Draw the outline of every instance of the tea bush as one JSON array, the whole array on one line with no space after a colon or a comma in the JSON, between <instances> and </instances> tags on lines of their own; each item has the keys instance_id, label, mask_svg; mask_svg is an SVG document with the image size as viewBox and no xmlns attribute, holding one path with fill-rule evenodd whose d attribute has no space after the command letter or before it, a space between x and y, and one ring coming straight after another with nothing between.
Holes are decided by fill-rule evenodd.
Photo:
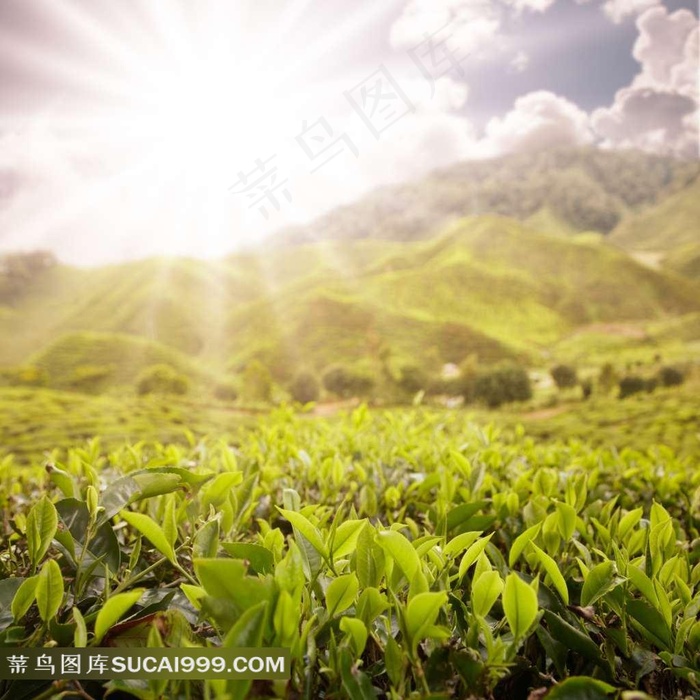
<instances>
[{"instance_id":1,"label":"tea bush","mask_svg":"<svg viewBox=\"0 0 700 700\"><path fill-rule=\"evenodd\" d=\"M187 446L135 444L104 454L98 441L70 451L61 463L20 469L9 455L0 464L0 504L5 515L0 537L0 646L282 646L291 649L292 667L288 682L150 680L84 684L78 690L69 679L39 688L11 680L0 687L2 698L103 697L108 691L145 699L168 698L477 698L596 698L696 697L700 691L700 476L691 459L679 459L665 447L650 451L595 449L580 443L541 445L518 429L511 434L469 424L463 414L416 411L371 413L365 407L333 420L309 420L283 408L230 441L204 441ZM48 601L39 580L51 575L61 590Z\"/></svg>"}]
</instances>

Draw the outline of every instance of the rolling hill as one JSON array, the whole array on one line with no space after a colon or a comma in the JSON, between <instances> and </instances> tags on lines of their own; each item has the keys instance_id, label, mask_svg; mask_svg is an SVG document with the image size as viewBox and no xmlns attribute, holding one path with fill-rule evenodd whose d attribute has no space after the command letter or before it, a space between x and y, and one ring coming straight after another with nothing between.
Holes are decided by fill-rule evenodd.
<instances>
[{"instance_id":1,"label":"rolling hill","mask_svg":"<svg viewBox=\"0 0 700 700\"><path fill-rule=\"evenodd\" d=\"M484 363L513 359L537 363L579 328L634 324L634 335L646 338L646 328L683 327L683 337L693 341L700 304L698 220L700 198L698 165L639 153L568 149L460 164L434 173L422 181L383 189L302 229L282 231L257 249L215 261L161 258L88 269L63 266L44 253L0 259L0 366L32 364L48 371L52 388L76 388L85 374L95 379L93 389L111 391L123 384L132 385L142 368L166 363L198 384L227 380L256 358L268 366L276 379L284 383L302 366L319 372L339 361L377 374L385 364L415 364L431 371L474 354ZM658 270L639 262L632 255L662 256L667 267Z\"/></svg>"},{"instance_id":2,"label":"rolling hill","mask_svg":"<svg viewBox=\"0 0 700 700\"><path fill-rule=\"evenodd\" d=\"M379 189L353 204L332 211L311 224L288 230L275 238L275 243L285 240L291 243L368 238L405 241L428 238L440 232L448 223L469 215L498 214L530 223L535 230L551 233L566 234L592 230L607 234L628 216L655 205L672 193L682 191L698 174L699 164L631 151L604 151L589 148L552 150L507 156L490 160L465 162L437 171L419 181Z\"/></svg>"}]
</instances>

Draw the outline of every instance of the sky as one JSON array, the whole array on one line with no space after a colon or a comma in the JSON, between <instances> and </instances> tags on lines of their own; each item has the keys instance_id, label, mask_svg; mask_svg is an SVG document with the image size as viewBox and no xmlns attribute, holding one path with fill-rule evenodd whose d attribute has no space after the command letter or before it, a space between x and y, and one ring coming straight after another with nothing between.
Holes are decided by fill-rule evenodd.
<instances>
[{"instance_id":1,"label":"sky","mask_svg":"<svg viewBox=\"0 0 700 700\"><path fill-rule=\"evenodd\" d=\"M0 1L0 250L48 249L72 264L92 265L157 255L217 256L270 239L283 227L306 222L379 186L420 178L431 170L459 161L488 158L550 147L590 145L607 149L633 148L683 158L698 158L698 4L677 0L369 0L5 0Z\"/></svg>"}]
</instances>

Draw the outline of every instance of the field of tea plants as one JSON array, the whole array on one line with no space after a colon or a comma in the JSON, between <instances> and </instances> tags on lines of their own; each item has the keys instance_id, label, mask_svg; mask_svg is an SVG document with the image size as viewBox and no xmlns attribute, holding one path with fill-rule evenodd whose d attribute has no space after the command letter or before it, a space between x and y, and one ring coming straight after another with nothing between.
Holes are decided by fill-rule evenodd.
<instances>
[{"instance_id":1,"label":"field of tea plants","mask_svg":"<svg viewBox=\"0 0 700 700\"><path fill-rule=\"evenodd\" d=\"M0 647L263 646L290 648L292 664L288 681L112 681L106 684L57 680L51 685L30 681L0 681L0 700L77 697L195 698L398 699L407 698L624 699L700 697L700 471L693 456L676 457L668 448L611 450L578 442L544 444L516 430L475 427L462 413L429 411L371 412L364 407L329 420L309 419L284 408L239 432L235 441L193 441L191 445L132 445L109 451L97 441L69 450L59 462L20 467L11 454L0 461Z\"/></svg>"}]
</instances>

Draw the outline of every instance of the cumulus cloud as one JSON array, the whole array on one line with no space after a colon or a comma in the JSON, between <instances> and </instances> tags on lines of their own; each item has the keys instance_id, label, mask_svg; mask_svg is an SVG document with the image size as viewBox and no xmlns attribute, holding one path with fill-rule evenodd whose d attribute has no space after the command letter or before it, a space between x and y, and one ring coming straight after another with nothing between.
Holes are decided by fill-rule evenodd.
<instances>
[{"instance_id":1,"label":"cumulus cloud","mask_svg":"<svg viewBox=\"0 0 700 700\"><path fill-rule=\"evenodd\" d=\"M646 11L646 10L659 4L660 0L607 0L603 5L603 9L605 13L614 23L619 24L628 17L632 16L636 16Z\"/></svg>"},{"instance_id":2,"label":"cumulus cloud","mask_svg":"<svg viewBox=\"0 0 700 700\"><path fill-rule=\"evenodd\" d=\"M644 13L637 21L639 36L634 45L633 54L642 67L641 73L635 78L635 85L641 87L650 87L662 90L670 89L697 98L698 64L698 23L694 15L686 10L680 10L670 14L664 7L656 7Z\"/></svg>"},{"instance_id":3,"label":"cumulus cloud","mask_svg":"<svg viewBox=\"0 0 700 700\"><path fill-rule=\"evenodd\" d=\"M570 101L551 92L543 90L529 93L517 99L512 110L504 116L491 119L486 126L485 135L480 148L485 155L496 155L516 151L526 151L552 147L584 145L590 143L593 137L589 128L587 114Z\"/></svg>"},{"instance_id":4,"label":"cumulus cloud","mask_svg":"<svg viewBox=\"0 0 700 700\"><path fill-rule=\"evenodd\" d=\"M390 36L391 45L398 49L409 49L419 45L432 35L436 35L437 40L446 39L449 47L456 46L465 54L475 55L493 49L501 26L501 11L491 0L409 0L399 17L391 27Z\"/></svg>"},{"instance_id":5,"label":"cumulus cloud","mask_svg":"<svg viewBox=\"0 0 700 700\"><path fill-rule=\"evenodd\" d=\"M612 106L596 110L591 117L592 127L601 138L603 147L630 147L682 157L698 156L698 31L697 20L691 12L684 10L669 13L665 7L653 7L641 15L636 22L639 34L634 46L633 55L641 65L641 69L630 85L618 91Z\"/></svg>"}]
</instances>

